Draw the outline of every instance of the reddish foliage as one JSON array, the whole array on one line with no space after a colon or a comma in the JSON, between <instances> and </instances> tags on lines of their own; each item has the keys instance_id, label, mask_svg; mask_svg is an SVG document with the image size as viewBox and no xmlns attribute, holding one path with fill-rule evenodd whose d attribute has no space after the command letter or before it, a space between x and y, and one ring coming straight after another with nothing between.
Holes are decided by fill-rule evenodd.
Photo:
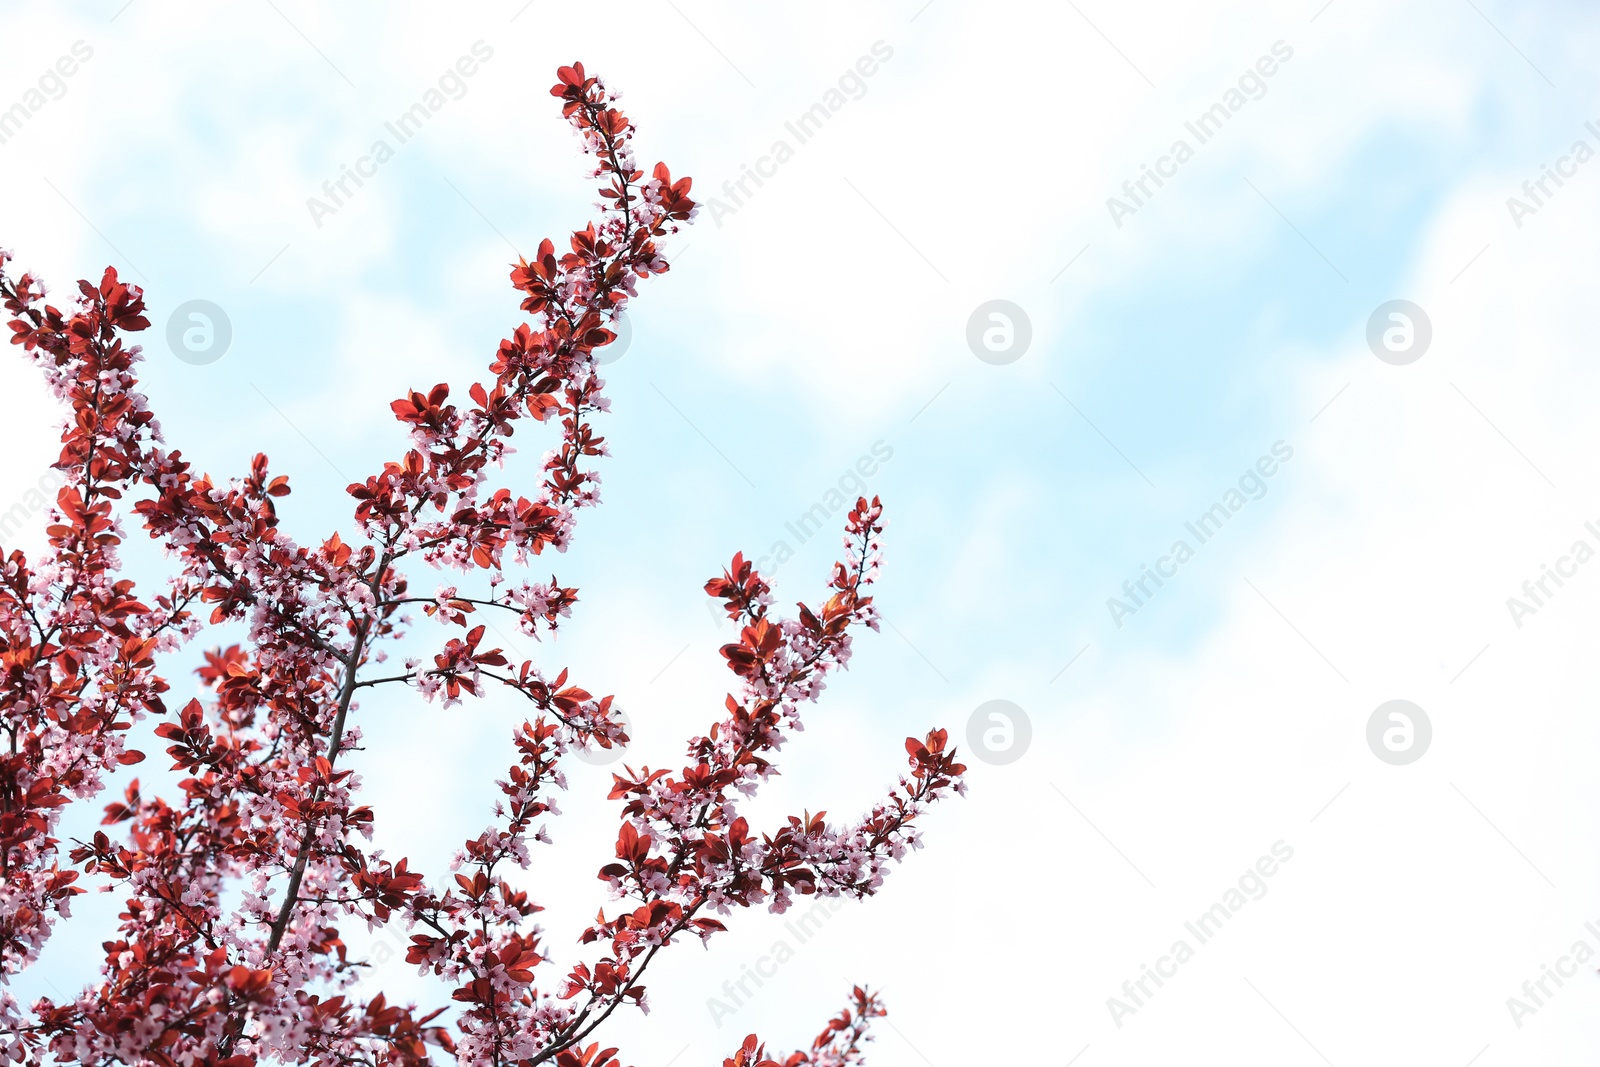
<instances>
[{"instance_id":1,"label":"reddish foliage","mask_svg":"<svg viewBox=\"0 0 1600 1067\"><path fill-rule=\"evenodd\" d=\"M167 448L133 372L141 354L124 337L148 328L142 292L109 269L65 312L49 304L36 277L0 274L12 334L71 410L57 467L65 476L39 560L12 550L0 566L0 980L32 964L87 875L127 894L98 979L66 1004L43 998L25 1008L0 988L4 1051L13 1062L212 1064L240 1067L264 1059L323 1064L424 1064L435 1047L471 1065L616 1067L615 1052L590 1037L621 1003L647 1004L642 974L668 945L724 930L717 916L760 903L781 913L797 895L868 896L918 836L910 826L928 803L963 785L944 730L906 741L911 769L864 819L836 827L809 813L762 833L738 809L775 770L769 758L831 672L847 663L853 626L877 627L868 587L877 573L882 507L858 500L826 603L785 619L770 614L770 587L741 556L705 587L743 628L722 653L741 683L680 770L624 769L609 794L623 803L615 856L598 874L624 906L584 931L585 956L566 969L553 965L532 917L542 909L508 880L507 865L526 867L569 751L627 741L611 702L486 645L477 610L509 612L526 635L554 629L578 597L557 583L508 582L505 569L571 540L577 509L597 502L596 476L582 464L605 449L587 419L605 405L594 357L640 280L669 269L655 242L694 217L689 184L658 164L648 181L632 161L632 127L601 82L576 65L561 68L553 94L596 162L604 209L558 257L550 240L510 274L534 323L517 327L461 407L443 384L392 403L412 447L349 492L356 502L354 536L299 546L280 528L274 502L291 490L259 454L244 477L217 483ZM375 820L343 758L359 740L357 692L381 685L405 685L447 706L502 686L533 705L512 739L519 756L500 783L497 825L467 842L442 883L365 848ZM359 996L340 926L407 929L408 961L442 978L454 1007L425 1012ZM143 794L136 779L104 812L103 831L65 851L55 836L63 808L101 793L108 772L146 758L125 746L129 730L148 717L181 779L176 797ZM198 674L207 694L172 712L156 662L212 624L246 623L248 642L208 652ZM178 564L162 590L141 595L120 575L117 504L131 497L130 511ZM531 499L491 483L523 416L561 428ZM878 1000L857 988L852 1006L784 1067L855 1063ZM453 632L434 655L390 674L372 669L409 626L406 604ZM406 572L420 564L463 572L487 591L410 596ZM772 1064L753 1036L727 1064Z\"/></svg>"}]
</instances>

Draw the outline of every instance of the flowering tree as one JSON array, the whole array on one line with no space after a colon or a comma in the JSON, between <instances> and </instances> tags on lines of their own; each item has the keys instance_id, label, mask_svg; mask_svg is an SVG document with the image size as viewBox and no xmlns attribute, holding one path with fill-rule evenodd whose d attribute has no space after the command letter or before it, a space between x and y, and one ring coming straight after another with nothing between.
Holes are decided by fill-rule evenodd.
<instances>
[{"instance_id":1,"label":"flowering tree","mask_svg":"<svg viewBox=\"0 0 1600 1067\"><path fill-rule=\"evenodd\" d=\"M617 1062L595 1033L620 1005L647 1006L643 974L669 945L713 937L736 908L786 909L798 895L868 897L880 886L887 864L918 844L912 823L929 803L964 785L944 730L906 741L911 769L862 820L837 826L809 812L760 833L738 811L774 770L771 757L831 672L846 665L855 626L877 627L869 590L880 561L881 505L857 500L825 603L778 618L768 584L741 556L706 586L741 631L721 652L740 683L680 770L624 768L609 795L623 804L614 860L598 872L617 904L583 933L577 961L555 966L532 918L539 908L514 881L543 832L567 753L627 742L614 703L485 644L481 613L507 613L526 636L554 632L577 598L575 589L508 576L548 548L567 549L578 510L598 502L598 477L584 463L607 450L588 419L607 407L594 356L640 281L669 268L656 242L695 216L689 183L659 164L647 180L632 158L632 128L601 81L575 63L552 90L602 180L600 213L559 257L550 241L510 273L532 323L518 327L459 407L443 384L392 403L411 440L405 455L347 491L356 500L351 535L300 546L280 528L274 502L291 490L259 454L243 477L218 483L168 448L134 374L141 352L126 336L148 328L142 292L109 269L65 311L49 304L36 277L9 275L0 252L0 288L14 337L70 409L57 468L64 478L39 559L11 550L0 567L0 981L29 967L87 879L127 895L119 926L105 943L100 978L73 999L22 1005L0 986L0 1036L12 1062L98 1064L427 1064L433 1046L469 1065L611 1067ZM491 827L467 841L441 882L366 847L375 822L345 757L361 740L358 694L382 686L407 686L447 707L501 686L529 702ZM406 1008L362 987L341 924L409 931L408 962L443 979L455 1010ZM64 843L56 837L64 808L101 794L110 773L146 758L127 744L131 728L148 716L182 780L171 797L128 786L89 840ZM204 696L171 710L158 662L208 627L239 623L245 641L208 652L198 674ZM879 1000L862 989L792 1066L856 1063ZM524 417L560 430L536 489L523 496L493 480ZM121 505L130 509L176 564L163 588L141 592L120 571ZM436 654L385 670L383 645L403 637L417 609L444 631ZM418 596L407 574L424 566L465 576ZM752 1035L726 1064L774 1064Z\"/></svg>"}]
</instances>

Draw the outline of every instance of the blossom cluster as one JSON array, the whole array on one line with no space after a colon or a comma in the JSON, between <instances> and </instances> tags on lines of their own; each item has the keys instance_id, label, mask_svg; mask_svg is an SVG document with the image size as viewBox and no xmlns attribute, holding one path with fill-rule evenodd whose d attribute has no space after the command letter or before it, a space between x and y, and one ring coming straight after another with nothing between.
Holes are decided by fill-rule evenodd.
<instances>
[{"instance_id":1,"label":"blossom cluster","mask_svg":"<svg viewBox=\"0 0 1600 1067\"><path fill-rule=\"evenodd\" d=\"M500 343L485 378L454 403L447 384L410 392L390 406L409 438L404 455L352 486L354 530L300 545L280 526L275 502L291 490L259 454L242 477L216 481L169 447L134 374L142 354L127 338L149 327L142 291L109 268L63 311L31 274L12 276L0 251L0 292L13 338L70 412L56 466L65 482L50 513L47 549L34 560L14 549L0 561L0 1051L14 1064L212 1064L423 1065L439 1052L469 1067L613 1067L616 1051L590 1038L620 1005L648 1006L643 974L674 943L715 936L734 909L762 904L780 913L799 896L871 896L892 863L920 845L913 823L932 801L965 787L944 730L906 741L910 770L864 818L838 826L809 811L761 832L739 810L775 770L770 758L850 655L852 628L878 626L869 590L881 561L882 504L861 498L851 511L826 602L776 617L768 584L741 555L705 588L742 628L722 653L739 684L679 769L624 768L609 793L623 807L614 861L597 872L619 905L584 931L577 960L556 967L521 876L557 807L567 753L629 741L613 702L490 645L480 614L506 612L524 635L553 631L577 601L577 589L507 573L570 545L578 512L600 499L591 461L607 451L589 419L607 406L595 356L641 281L669 269L658 243L696 215L689 184L658 163L648 179L633 160L633 127L602 82L574 63L551 90L601 178L599 214L558 257L550 240L510 272L528 319ZM386 685L448 705L502 690L528 701L490 827L466 841L439 882L370 846L375 817L346 758L361 742L359 694ZM126 902L95 979L74 996L20 1004L3 984L33 963L84 884L122 892ZM409 963L445 982L449 1003L426 1012L365 988L345 930L404 929ZM127 741L144 719L182 777L171 797L128 784L88 841L59 841L62 810L104 794L111 774L147 758ZM214 625L243 627L243 642L207 652L198 673L203 696L171 708L157 661ZM852 1005L786 1067L854 1064L879 1001L858 988ZM516 423L527 417L559 435L534 486L520 493L500 483ZM120 570L124 523L139 523L174 564L163 587L143 594ZM433 652L384 671L385 649L409 633L417 606L448 634ZM741 1067L770 1062L754 1036L728 1062ZM455 572L426 596L412 593L421 569Z\"/></svg>"}]
</instances>

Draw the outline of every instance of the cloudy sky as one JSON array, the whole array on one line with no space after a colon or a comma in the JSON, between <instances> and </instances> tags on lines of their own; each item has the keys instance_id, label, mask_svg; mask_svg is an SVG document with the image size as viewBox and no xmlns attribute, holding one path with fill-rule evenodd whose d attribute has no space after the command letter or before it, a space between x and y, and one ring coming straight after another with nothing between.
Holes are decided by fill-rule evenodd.
<instances>
[{"instance_id":1,"label":"cloudy sky","mask_svg":"<svg viewBox=\"0 0 1600 1067\"><path fill-rule=\"evenodd\" d=\"M153 313L144 380L170 440L201 467L228 476L264 450L295 485L284 520L303 544L349 524L345 486L406 447L387 404L405 388L472 381L519 319L506 265L588 219L586 168L547 91L557 65L579 59L624 92L642 161L665 160L713 202L669 248L674 270L644 286L610 381L603 507L588 514L557 573L583 600L558 643L523 651L620 701L635 725L631 758L667 764L717 713L729 680L700 585L737 550L776 558L779 599L816 598L837 544L833 530L802 542L789 527L865 466L892 519L879 601L889 626L861 641L757 807L769 819L808 807L850 817L894 780L905 734L978 724L969 797L931 813L922 850L871 901L832 913L805 942L764 912L659 966L650 1018L621 1020L613 1039L638 1067L717 1063L752 1029L783 1048L806 1044L856 981L884 987L891 1013L871 1054L881 1067L999 1062L1505 1065L1592 1063L1599 1049L1600 867L1595 858L1600 536L1594 239L1600 217L1600 109L1592 59L1600 20L1585 4L1476 0L1018 4L923 0L782 7L687 0L591 6L500 0L450 10L264 0L224 4L113 0L0 8L7 51L0 106L0 242L60 290L112 263L144 287ZM364 775L385 847L433 873L486 820L517 707L499 700L444 712L399 695L366 705ZM529 884L561 949L597 908L615 820L603 767L580 767ZM53 458L58 412L23 361L0 362L7 404L0 509L22 504ZM87 981L116 902L89 900L17 990L29 997ZM179 359L167 322L197 299L221 309L232 338L214 363ZM730 1017L708 1001L750 967L774 972ZM447 994L398 966L379 970L384 985L429 1004ZM444 101L403 145L387 128L433 90ZM1229 917L1203 941L1187 927L1220 903ZM349 168L370 172L335 201L323 190ZM161 562L142 545L128 553L140 574ZM7 547L43 541L39 515Z\"/></svg>"}]
</instances>

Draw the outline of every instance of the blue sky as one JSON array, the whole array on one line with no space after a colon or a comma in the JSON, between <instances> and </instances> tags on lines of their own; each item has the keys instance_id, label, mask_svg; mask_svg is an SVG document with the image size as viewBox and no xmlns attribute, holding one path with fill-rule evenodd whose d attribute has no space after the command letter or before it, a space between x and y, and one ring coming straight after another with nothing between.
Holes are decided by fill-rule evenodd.
<instances>
[{"instance_id":1,"label":"blue sky","mask_svg":"<svg viewBox=\"0 0 1600 1067\"><path fill-rule=\"evenodd\" d=\"M720 640L698 589L738 549L758 556L878 440L894 450L871 482L892 517L880 603L892 627L860 643L761 811L862 809L899 768L899 738L941 723L958 734L983 700L1015 700L1033 720L1033 749L1004 768L975 761L973 797L929 818L928 845L874 903L851 910L738 1018L782 1046L807 1040L852 980L887 983L893 1015L873 1062L950 1064L1046 1048L1119 1064L1229 1044L1248 1062L1314 1061L1284 1017L1334 1062L1464 1062L1588 1062L1593 976L1516 1028L1504 1002L1594 918L1593 670L1585 639L1599 603L1580 583L1521 631L1507 622L1504 599L1599 509L1593 486L1591 247L1600 166L1585 168L1518 229L1504 201L1584 133L1596 24L1580 4L1334 4L822 5L798 14L723 4L623 5L619 35L592 13L518 0L461 13L249 4L211 11L140 0L3 14L20 54L0 83L4 103L80 39L95 55L0 153L0 240L62 289L108 262L127 264L157 314L197 297L226 309L235 341L216 365L179 363L151 331L145 381L171 441L214 473L236 472L259 449L294 481L285 521L306 542L347 521L345 486L403 447L387 401L442 380L462 391L518 320L507 261L583 224L591 197L575 147L545 92L555 66L579 57L624 91L642 161L664 160L713 195L881 40L894 57L736 213L678 237L673 272L641 287L629 352L611 367L604 498L555 572L584 598L568 630L539 654L630 709L645 759L669 760L721 702ZM432 869L483 819L514 709L493 702L439 724L437 711L392 697L375 710L362 774L400 814L381 832ZM1162 997L1117 1028L1105 1002L1151 952L1280 837L1300 849L1268 897ZM708 1063L735 1045L698 998L782 933L757 917L674 974L660 1017L638 1025L633 1063L663 1067L683 1044ZM1280 439L1295 457L1140 613L1115 628L1104 604ZM1147 206L1116 228L1104 203L1279 40L1295 55ZM338 213L315 225L305 204L480 39L494 56ZM597 770L566 799L550 928L565 931L595 907L583 834L609 825ZM1376 704L1407 693L1433 714L1437 749L1408 769L1374 760L1361 733ZM1433 318L1433 349L1409 368L1381 364L1364 345L1367 316L1391 298L1415 299ZM8 494L49 462L51 416L24 368L6 367L5 388L29 399L9 434ZM974 307L1000 297L1027 311L1033 346L1007 367L976 360L963 335ZM818 595L836 538L810 540L777 576L784 599ZM953 1015L1000 987L991 1025ZM76 974L67 947L42 972Z\"/></svg>"}]
</instances>

